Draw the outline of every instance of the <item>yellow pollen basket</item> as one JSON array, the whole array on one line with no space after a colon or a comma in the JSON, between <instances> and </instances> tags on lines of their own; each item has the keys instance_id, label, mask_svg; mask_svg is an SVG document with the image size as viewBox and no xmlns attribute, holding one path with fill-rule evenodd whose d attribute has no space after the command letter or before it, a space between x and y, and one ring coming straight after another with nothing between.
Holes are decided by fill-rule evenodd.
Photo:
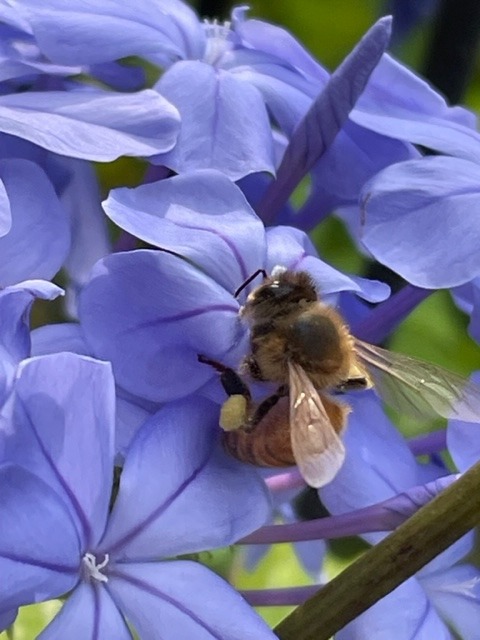
<instances>
[{"instance_id":1,"label":"yellow pollen basket","mask_svg":"<svg viewBox=\"0 0 480 640\"><path fill-rule=\"evenodd\" d=\"M247 399L242 394L234 394L226 400L221 409L219 422L222 429L226 431L233 431L238 429L244 425L247 417Z\"/></svg>"}]
</instances>

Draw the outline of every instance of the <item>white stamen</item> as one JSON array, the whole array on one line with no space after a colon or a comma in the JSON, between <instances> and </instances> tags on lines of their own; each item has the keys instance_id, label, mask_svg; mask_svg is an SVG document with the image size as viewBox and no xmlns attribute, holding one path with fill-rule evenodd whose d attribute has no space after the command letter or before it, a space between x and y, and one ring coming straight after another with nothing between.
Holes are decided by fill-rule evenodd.
<instances>
[{"instance_id":1,"label":"white stamen","mask_svg":"<svg viewBox=\"0 0 480 640\"><path fill-rule=\"evenodd\" d=\"M103 561L97 564L97 559L95 555L91 553L87 552L82 559L85 571L90 579L96 580L100 582L108 582L108 577L100 571L105 568L109 561L109 554L105 554Z\"/></svg>"},{"instance_id":2,"label":"white stamen","mask_svg":"<svg viewBox=\"0 0 480 640\"><path fill-rule=\"evenodd\" d=\"M225 52L232 48L231 35L231 22L227 21L221 25L215 18L212 22L205 19L204 24L205 31L207 38L206 47L204 55L204 62L212 65L215 65Z\"/></svg>"}]
</instances>

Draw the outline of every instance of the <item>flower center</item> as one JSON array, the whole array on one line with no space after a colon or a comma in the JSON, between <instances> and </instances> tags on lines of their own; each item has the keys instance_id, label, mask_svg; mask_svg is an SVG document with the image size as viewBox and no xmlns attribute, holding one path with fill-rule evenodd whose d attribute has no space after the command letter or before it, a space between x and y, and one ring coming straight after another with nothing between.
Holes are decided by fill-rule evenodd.
<instances>
[{"instance_id":1,"label":"flower center","mask_svg":"<svg viewBox=\"0 0 480 640\"><path fill-rule=\"evenodd\" d=\"M109 554L105 554L102 562L98 562L97 558L94 554L87 552L82 559L85 577L90 580L95 580L99 582L108 582L108 577L101 572L105 568L109 561Z\"/></svg>"},{"instance_id":2,"label":"flower center","mask_svg":"<svg viewBox=\"0 0 480 640\"><path fill-rule=\"evenodd\" d=\"M222 24L218 23L217 19L210 21L204 19L204 27L207 38L206 48L203 61L213 66L219 61L223 54L231 49L233 45L232 38L231 23L228 21Z\"/></svg>"}]
</instances>

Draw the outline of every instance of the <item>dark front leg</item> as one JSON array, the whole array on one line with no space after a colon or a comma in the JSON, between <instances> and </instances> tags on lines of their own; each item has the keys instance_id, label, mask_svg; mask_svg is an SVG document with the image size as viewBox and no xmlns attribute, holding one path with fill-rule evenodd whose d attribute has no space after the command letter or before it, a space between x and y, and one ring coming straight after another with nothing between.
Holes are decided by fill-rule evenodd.
<instances>
[{"instance_id":1,"label":"dark front leg","mask_svg":"<svg viewBox=\"0 0 480 640\"><path fill-rule=\"evenodd\" d=\"M237 395L243 395L249 402L251 399L250 389L235 370L205 356L198 354L198 361L202 363L207 364L220 373L220 381L225 391L228 396Z\"/></svg>"},{"instance_id":2,"label":"dark front leg","mask_svg":"<svg viewBox=\"0 0 480 640\"><path fill-rule=\"evenodd\" d=\"M287 385L283 385L278 388L276 392L268 397L259 404L247 421L245 426L245 430L250 431L254 429L265 417L281 398L287 396L289 391Z\"/></svg>"}]
</instances>

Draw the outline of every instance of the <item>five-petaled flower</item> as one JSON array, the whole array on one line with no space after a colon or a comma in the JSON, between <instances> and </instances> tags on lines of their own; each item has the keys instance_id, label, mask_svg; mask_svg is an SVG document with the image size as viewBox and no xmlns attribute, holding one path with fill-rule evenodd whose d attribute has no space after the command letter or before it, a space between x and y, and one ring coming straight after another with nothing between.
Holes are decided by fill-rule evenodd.
<instances>
[{"instance_id":1,"label":"five-petaled flower","mask_svg":"<svg viewBox=\"0 0 480 640\"><path fill-rule=\"evenodd\" d=\"M246 632L256 638L275 638L266 625L224 581L202 565L188 560L159 560L228 545L265 523L271 507L265 486L254 471L232 460L218 447L214 405L203 398L165 406L140 429L126 457L118 490L111 512L114 451L114 388L110 365L82 356L66 353L33 358L20 364L12 400L3 418L1 437L4 463L0 467L0 511L3 528L0 537L0 565L3 578L0 585L0 610L6 620L18 606L70 593L61 611L42 634L40 638L131 637L127 622L144 638L221 638L240 640Z\"/></svg>"}]
</instances>

